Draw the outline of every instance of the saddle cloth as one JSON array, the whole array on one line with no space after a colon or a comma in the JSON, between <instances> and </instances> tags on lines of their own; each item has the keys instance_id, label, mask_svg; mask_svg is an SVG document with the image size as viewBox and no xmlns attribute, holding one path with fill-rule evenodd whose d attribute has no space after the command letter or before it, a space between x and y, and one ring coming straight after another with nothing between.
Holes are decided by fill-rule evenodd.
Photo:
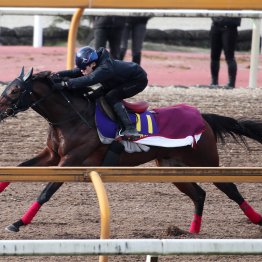
<instances>
[{"instance_id":1,"label":"saddle cloth","mask_svg":"<svg viewBox=\"0 0 262 262\"><path fill-rule=\"evenodd\" d=\"M158 108L140 113L129 112L130 119L134 124L141 138L129 143L139 145L139 150L130 150L133 152L149 151L149 147L143 147L143 145L149 146L172 147L194 146L199 140L205 129L205 125L200 113L196 108L185 104L179 104L173 106ZM118 124L109 118L103 111L97 102L96 109L96 116L95 118L99 136L102 143L108 144L112 142L116 136L116 135L119 130Z\"/></svg>"}]
</instances>

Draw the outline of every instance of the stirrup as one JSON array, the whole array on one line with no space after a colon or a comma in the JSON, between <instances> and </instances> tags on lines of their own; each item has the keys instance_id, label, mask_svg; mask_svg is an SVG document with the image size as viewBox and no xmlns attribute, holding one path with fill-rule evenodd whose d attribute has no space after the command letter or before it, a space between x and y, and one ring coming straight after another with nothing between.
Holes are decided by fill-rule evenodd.
<instances>
[{"instance_id":1,"label":"stirrup","mask_svg":"<svg viewBox=\"0 0 262 262\"><path fill-rule=\"evenodd\" d=\"M122 129L120 129L116 136L115 140L118 141L123 141L121 140L130 141L134 141L140 138L140 136L137 132L137 136L135 133L134 135L130 134L126 133L128 134L124 133L129 130L126 130L122 131Z\"/></svg>"}]
</instances>

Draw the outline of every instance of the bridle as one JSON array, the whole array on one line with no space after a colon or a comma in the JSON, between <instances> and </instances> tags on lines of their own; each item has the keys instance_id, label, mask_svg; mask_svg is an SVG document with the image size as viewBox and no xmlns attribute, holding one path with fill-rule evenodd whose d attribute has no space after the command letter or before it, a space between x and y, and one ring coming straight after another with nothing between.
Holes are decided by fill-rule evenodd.
<instances>
[{"instance_id":1,"label":"bridle","mask_svg":"<svg viewBox=\"0 0 262 262\"><path fill-rule=\"evenodd\" d=\"M1 113L1 119L5 118L10 116L13 117L18 113L27 110L33 103L31 99L32 90L32 86L30 81L22 81L24 80L18 77L12 82L13 84L16 80L18 82L21 89L20 93L18 97L14 99L8 96L6 90L3 92L2 96L12 104L4 111L6 112Z\"/></svg>"},{"instance_id":2,"label":"bridle","mask_svg":"<svg viewBox=\"0 0 262 262\"><path fill-rule=\"evenodd\" d=\"M4 112L0 114L0 119L2 119L12 116L10 117L15 117L16 114L20 112L24 111L30 108L36 108L39 104L45 100L54 93L55 89L53 88L52 87L50 92L44 96L43 96L35 101L32 100L33 88L32 82L30 78L25 81L19 77L18 77L12 82L18 81L19 85L21 89L20 94L17 98L13 99L6 94L6 89L3 93L2 96L7 100L11 102L11 106L7 108ZM89 128L93 128L89 122L74 106L72 102L71 101L62 90L58 90L67 103L73 110L76 114L76 116L68 118L59 122L54 123L49 121L50 120L46 119L50 125L55 126L61 125L67 122L79 117ZM54 84L51 79L50 80L51 84Z\"/></svg>"}]
</instances>

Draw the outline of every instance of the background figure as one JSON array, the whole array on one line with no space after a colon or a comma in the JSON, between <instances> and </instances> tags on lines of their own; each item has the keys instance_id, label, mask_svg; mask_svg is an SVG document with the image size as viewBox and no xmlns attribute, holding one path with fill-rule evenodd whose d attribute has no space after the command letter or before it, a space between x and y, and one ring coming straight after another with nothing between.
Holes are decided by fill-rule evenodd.
<instances>
[{"instance_id":1,"label":"background figure","mask_svg":"<svg viewBox=\"0 0 262 262\"><path fill-rule=\"evenodd\" d=\"M95 16L94 19L94 32L95 48L96 50L100 48L101 47L105 47L106 49L107 41L109 44L110 53L113 59L120 59L120 47L122 34L125 22L125 17L117 16Z\"/></svg>"},{"instance_id":2,"label":"background figure","mask_svg":"<svg viewBox=\"0 0 262 262\"><path fill-rule=\"evenodd\" d=\"M212 76L211 86L218 85L218 77L220 65L220 58L222 50L223 49L228 68L228 77L229 81L226 87L230 88L234 88L236 79L237 68L237 64L235 58L235 54L234 56L237 41L238 33L237 27L240 26L241 18L223 17L212 17L212 24L210 33L211 47L211 78Z\"/></svg>"},{"instance_id":3,"label":"background figure","mask_svg":"<svg viewBox=\"0 0 262 262\"><path fill-rule=\"evenodd\" d=\"M138 64L140 64L141 60L141 52L146 32L146 26L149 19L149 17L142 17L138 16L140 17L127 17L126 20L125 26L123 31L121 44L120 59L123 60L125 56L128 46L128 40L130 35L131 35L132 43L132 61Z\"/></svg>"}]
</instances>

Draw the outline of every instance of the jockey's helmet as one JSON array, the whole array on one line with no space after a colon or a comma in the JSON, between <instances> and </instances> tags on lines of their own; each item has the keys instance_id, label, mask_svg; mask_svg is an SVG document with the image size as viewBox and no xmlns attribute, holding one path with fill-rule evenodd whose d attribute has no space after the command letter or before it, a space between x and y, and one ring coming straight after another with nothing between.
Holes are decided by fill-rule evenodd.
<instances>
[{"instance_id":1,"label":"jockey's helmet","mask_svg":"<svg viewBox=\"0 0 262 262\"><path fill-rule=\"evenodd\" d=\"M78 50L78 51L75 58L75 63L78 68L82 70L85 70L87 66L94 62L98 60L98 56L96 50L92 48L89 46L85 46Z\"/></svg>"}]
</instances>

